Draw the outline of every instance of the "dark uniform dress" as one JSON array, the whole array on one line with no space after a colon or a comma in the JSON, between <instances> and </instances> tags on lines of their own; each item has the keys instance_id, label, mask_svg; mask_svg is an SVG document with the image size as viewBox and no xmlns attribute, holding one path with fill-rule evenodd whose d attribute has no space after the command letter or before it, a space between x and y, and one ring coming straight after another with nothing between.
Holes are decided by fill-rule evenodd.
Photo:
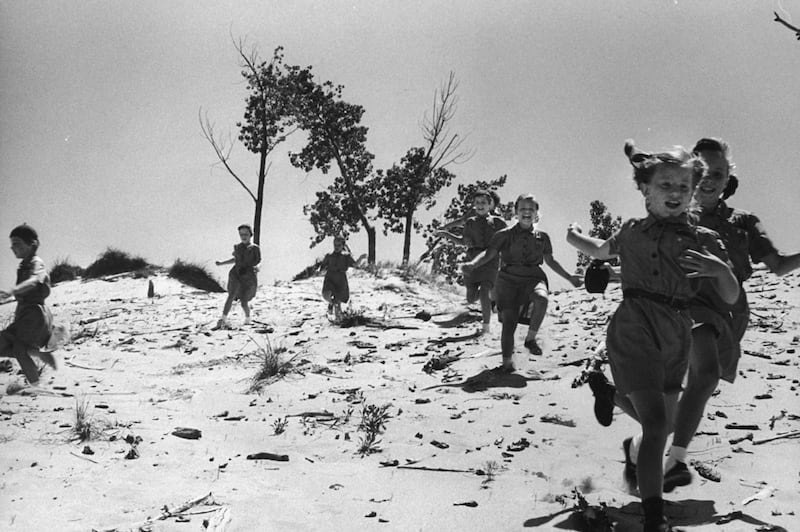
<instances>
[{"instance_id":1,"label":"dark uniform dress","mask_svg":"<svg viewBox=\"0 0 800 532\"><path fill-rule=\"evenodd\" d=\"M664 219L651 217L627 220L610 239L611 252L621 258L621 281L623 299L609 323L606 341L611 369L618 391L624 395L637 391L660 391L667 393L679 391L687 368L691 337L692 320L688 309L690 300L698 293L701 283L699 279L689 279L678 261L687 249L702 250L704 246L710 252L724 260L728 260L724 246L716 233L705 228L691 226L686 215Z\"/></svg>"},{"instance_id":2,"label":"dark uniform dress","mask_svg":"<svg viewBox=\"0 0 800 532\"><path fill-rule=\"evenodd\" d=\"M0 333L0 357L16 357L28 381L34 383L39 380L38 369L35 363L27 353L28 348L39 348L46 345L52 333L52 316L44 301L50 295L50 280L44 262L37 256L21 260L17 273L17 288L21 285L28 287L15 295L17 302L13 322Z\"/></svg>"},{"instance_id":3,"label":"dark uniform dress","mask_svg":"<svg viewBox=\"0 0 800 532\"><path fill-rule=\"evenodd\" d=\"M465 222L462 235L463 242L467 247L465 261L469 261L488 248L492 237L499 231L507 227L506 221L497 216L490 215L485 217L475 216L469 217ZM464 276L464 283L467 289L467 300L472 301L477 299L479 287L484 284L490 288L494 287L497 279L499 263L499 256L474 269Z\"/></svg>"},{"instance_id":4,"label":"dark uniform dress","mask_svg":"<svg viewBox=\"0 0 800 532\"><path fill-rule=\"evenodd\" d=\"M700 214L698 225L711 229L717 232L725 245L736 277L740 284L740 293L737 302L731 306L719 300L718 296L705 287L692 303L691 313L695 323L711 324L717 331L719 377L729 382L734 382L741 353L740 342L746 330L749 320L749 308L745 291L741 286L752 274L751 260L755 263L761 262L765 256L778 252L762 227L758 217L749 212L728 207L724 201L720 201L715 209Z\"/></svg>"},{"instance_id":5,"label":"dark uniform dress","mask_svg":"<svg viewBox=\"0 0 800 532\"><path fill-rule=\"evenodd\" d=\"M537 287L543 282L546 287L548 282L547 277L541 267L545 256L552 254L552 246L548 235L544 232L531 229L524 229L517 224L498 232L492 237L489 247L497 250L500 257L501 263L495 290L498 311L512 308L519 309L529 303Z\"/></svg>"},{"instance_id":6,"label":"dark uniform dress","mask_svg":"<svg viewBox=\"0 0 800 532\"><path fill-rule=\"evenodd\" d=\"M260 247L252 243L246 244L243 242L234 246L233 254L235 262L229 273L228 280L228 292L234 296L234 300L239 300L247 302L253 299L255 295L258 283L257 278L256 267L261 261Z\"/></svg>"},{"instance_id":7,"label":"dark uniform dress","mask_svg":"<svg viewBox=\"0 0 800 532\"><path fill-rule=\"evenodd\" d=\"M324 278L322 291L331 293L333 302L338 303L348 303L350 295L349 285L346 273L347 269L355 265L355 261L349 253L334 252L326 255L323 260L322 267L326 267L326 273Z\"/></svg>"}]
</instances>

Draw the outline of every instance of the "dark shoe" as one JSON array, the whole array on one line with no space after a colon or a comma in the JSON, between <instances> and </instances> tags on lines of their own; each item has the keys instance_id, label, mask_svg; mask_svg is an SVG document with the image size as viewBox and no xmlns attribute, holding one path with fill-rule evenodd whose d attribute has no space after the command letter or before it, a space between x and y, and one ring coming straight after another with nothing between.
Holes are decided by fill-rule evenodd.
<instances>
[{"instance_id":1,"label":"dark shoe","mask_svg":"<svg viewBox=\"0 0 800 532\"><path fill-rule=\"evenodd\" d=\"M616 390L614 386L609 382L603 373L599 372L591 372L588 376L587 380L595 398L594 409L594 413L597 420L602 426L610 426L613 420L614 398Z\"/></svg>"},{"instance_id":2,"label":"dark shoe","mask_svg":"<svg viewBox=\"0 0 800 532\"><path fill-rule=\"evenodd\" d=\"M544 353L541 348L538 344L535 338L525 340L524 345L529 351L532 355L536 356L540 356Z\"/></svg>"},{"instance_id":3,"label":"dark shoe","mask_svg":"<svg viewBox=\"0 0 800 532\"><path fill-rule=\"evenodd\" d=\"M623 441L623 449L625 457L624 479L631 491L635 491L638 485L637 472L637 466L631 461L630 454L630 449L632 441L630 436Z\"/></svg>"},{"instance_id":4,"label":"dark shoe","mask_svg":"<svg viewBox=\"0 0 800 532\"><path fill-rule=\"evenodd\" d=\"M692 475L685 463L678 461L674 466L664 473L663 488L664 492L669 493L673 491L676 487L689 485L692 481Z\"/></svg>"}]
</instances>

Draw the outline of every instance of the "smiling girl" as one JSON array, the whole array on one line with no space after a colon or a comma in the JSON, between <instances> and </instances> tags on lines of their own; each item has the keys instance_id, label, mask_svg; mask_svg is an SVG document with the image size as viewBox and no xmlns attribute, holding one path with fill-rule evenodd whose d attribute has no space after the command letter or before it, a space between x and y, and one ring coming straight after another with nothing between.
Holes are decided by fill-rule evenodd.
<instances>
[{"instance_id":1,"label":"smiling girl","mask_svg":"<svg viewBox=\"0 0 800 532\"><path fill-rule=\"evenodd\" d=\"M623 442L626 460L625 476L629 483L638 486L645 514L644 532L661 532L671 530L664 517L662 492L663 472L662 458L670 425L686 368L691 339L692 321L688 311L689 302L703 283L709 283L724 302L730 304L736 301L739 291L738 283L727 261L727 253L715 232L691 224L686 212L696 186L706 169L701 159L680 147L668 152L652 154L636 150L632 141L626 141L625 152L633 169L633 178L645 201L647 217L627 220L613 236L605 241L584 235L577 224L570 224L566 240L585 254L602 260L620 257L623 299L608 325L606 341L611 368L617 390L618 405L642 425L642 438L636 466L630 460L630 437Z\"/></svg>"}]
</instances>

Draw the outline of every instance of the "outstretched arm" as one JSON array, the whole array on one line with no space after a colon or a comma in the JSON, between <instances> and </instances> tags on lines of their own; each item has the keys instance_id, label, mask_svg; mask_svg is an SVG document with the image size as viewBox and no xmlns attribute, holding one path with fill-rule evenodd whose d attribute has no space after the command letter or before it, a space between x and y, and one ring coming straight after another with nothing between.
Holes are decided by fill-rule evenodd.
<instances>
[{"instance_id":1,"label":"outstretched arm","mask_svg":"<svg viewBox=\"0 0 800 532\"><path fill-rule=\"evenodd\" d=\"M498 250L494 248L489 247L477 255L471 260L462 264L461 268L464 273L466 273L488 262L494 258L498 255Z\"/></svg>"},{"instance_id":2,"label":"outstretched arm","mask_svg":"<svg viewBox=\"0 0 800 532\"><path fill-rule=\"evenodd\" d=\"M796 253L788 255L783 254L779 252L775 252L763 257L762 262L774 273L779 276L781 276L800 268L800 253Z\"/></svg>"},{"instance_id":3,"label":"outstretched arm","mask_svg":"<svg viewBox=\"0 0 800 532\"><path fill-rule=\"evenodd\" d=\"M548 254L544 256L544 262L556 273L568 281L575 287L580 287L582 280L580 276L567 272L559 262L554 258L552 254Z\"/></svg>"},{"instance_id":4,"label":"outstretched arm","mask_svg":"<svg viewBox=\"0 0 800 532\"><path fill-rule=\"evenodd\" d=\"M440 230L435 232L437 235L445 238L457 244L464 245L464 238L460 236L454 234L448 231Z\"/></svg>"},{"instance_id":5,"label":"outstretched arm","mask_svg":"<svg viewBox=\"0 0 800 532\"><path fill-rule=\"evenodd\" d=\"M582 233L581 227L577 223L573 223L568 226L566 241L570 244L585 254L592 257L603 260L607 260L616 257L611 252L610 241L588 236Z\"/></svg>"}]
</instances>

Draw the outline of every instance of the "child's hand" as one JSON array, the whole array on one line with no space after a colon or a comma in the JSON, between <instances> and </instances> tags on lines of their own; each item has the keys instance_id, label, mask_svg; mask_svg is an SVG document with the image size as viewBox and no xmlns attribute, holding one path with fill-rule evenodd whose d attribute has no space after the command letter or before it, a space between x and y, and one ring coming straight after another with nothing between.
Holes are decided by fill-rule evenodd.
<instances>
[{"instance_id":1,"label":"child's hand","mask_svg":"<svg viewBox=\"0 0 800 532\"><path fill-rule=\"evenodd\" d=\"M568 225L568 234L571 233L582 233L582 229L578 223L574 222Z\"/></svg>"},{"instance_id":2,"label":"child's hand","mask_svg":"<svg viewBox=\"0 0 800 532\"><path fill-rule=\"evenodd\" d=\"M10 298L13 296L13 293L2 290L0 290L0 301Z\"/></svg>"},{"instance_id":3,"label":"child's hand","mask_svg":"<svg viewBox=\"0 0 800 532\"><path fill-rule=\"evenodd\" d=\"M580 287L582 284L583 279L580 276L573 274L569 276L569 282L576 288Z\"/></svg>"},{"instance_id":4,"label":"child's hand","mask_svg":"<svg viewBox=\"0 0 800 532\"><path fill-rule=\"evenodd\" d=\"M218 266L219 266L223 265L223 261L221 261L217 260L216 262L215 260L215 264Z\"/></svg>"},{"instance_id":5,"label":"child's hand","mask_svg":"<svg viewBox=\"0 0 800 532\"><path fill-rule=\"evenodd\" d=\"M729 270L729 266L722 260L703 247L703 251L698 251L691 249L687 249L682 257L679 258L679 263L687 272L686 277L692 278L703 277L720 277L726 274Z\"/></svg>"}]
</instances>

